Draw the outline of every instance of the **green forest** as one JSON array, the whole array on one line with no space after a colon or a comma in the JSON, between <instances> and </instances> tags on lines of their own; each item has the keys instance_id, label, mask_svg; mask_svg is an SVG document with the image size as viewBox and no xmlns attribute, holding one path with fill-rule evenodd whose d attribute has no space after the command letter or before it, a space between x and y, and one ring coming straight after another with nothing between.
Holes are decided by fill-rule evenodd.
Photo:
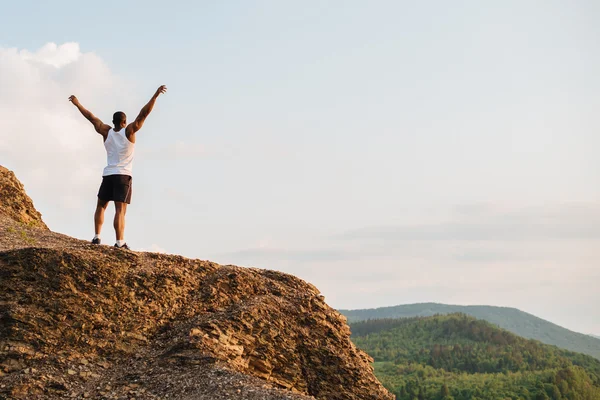
<instances>
[{"instance_id":1,"label":"green forest","mask_svg":"<svg viewBox=\"0 0 600 400\"><path fill-rule=\"evenodd\" d=\"M547 344L553 345L576 352L590 355L600 360L600 338L571 331L560 326L515 308L491 306L465 306L434 303L418 303L371 309L351 310L338 310L346 316L349 322L356 322L374 319L393 318L428 317L428 316L458 313L466 314L478 319L487 321L524 338L535 339Z\"/></svg>"},{"instance_id":2,"label":"green forest","mask_svg":"<svg viewBox=\"0 0 600 400\"><path fill-rule=\"evenodd\" d=\"M487 322L462 314L451 314L426 317L369 320L350 324L353 342L374 358L375 373L382 383L401 400L448 399L462 400L487 399L563 399L600 400L600 361L592 357L520 337Z\"/></svg>"}]
</instances>

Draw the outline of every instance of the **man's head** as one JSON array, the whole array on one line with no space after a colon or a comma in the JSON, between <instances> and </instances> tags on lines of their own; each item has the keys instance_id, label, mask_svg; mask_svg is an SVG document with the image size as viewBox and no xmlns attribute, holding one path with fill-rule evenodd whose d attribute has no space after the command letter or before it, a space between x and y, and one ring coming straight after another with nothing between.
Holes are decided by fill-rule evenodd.
<instances>
[{"instance_id":1,"label":"man's head","mask_svg":"<svg viewBox=\"0 0 600 400\"><path fill-rule=\"evenodd\" d=\"M119 111L114 113L113 118L113 123L115 128L125 128L126 126L126 116L124 112Z\"/></svg>"}]
</instances>

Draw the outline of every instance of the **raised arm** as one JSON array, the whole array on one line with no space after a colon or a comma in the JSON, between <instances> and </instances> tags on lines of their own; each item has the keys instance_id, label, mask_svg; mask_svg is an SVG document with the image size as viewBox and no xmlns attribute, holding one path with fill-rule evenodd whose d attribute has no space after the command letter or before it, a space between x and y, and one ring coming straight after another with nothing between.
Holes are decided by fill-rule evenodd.
<instances>
[{"instance_id":1,"label":"raised arm","mask_svg":"<svg viewBox=\"0 0 600 400\"><path fill-rule=\"evenodd\" d=\"M148 116L152 110L157 99L160 94L165 94L167 89L165 85L161 85L157 90L150 100L141 110L139 114L135 120L127 126L126 130L126 134L129 136L134 134L140 130L145 120Z\"/></svg>"},{"instance_id":2,"label":"raised arm","mask_svg":"<svg viewBox=\"0 0 600 400\"><path fill-rule=\"evenodd\" d=\"M111 128L109 125L103 123L100 119L95 116L88 110L82 106L76 96L73 95L69 97L69 101L70 101L78 108L82 115L94 125L95 130L105 138L107 137L108 133Z\"/></svg>"}]
</instances>

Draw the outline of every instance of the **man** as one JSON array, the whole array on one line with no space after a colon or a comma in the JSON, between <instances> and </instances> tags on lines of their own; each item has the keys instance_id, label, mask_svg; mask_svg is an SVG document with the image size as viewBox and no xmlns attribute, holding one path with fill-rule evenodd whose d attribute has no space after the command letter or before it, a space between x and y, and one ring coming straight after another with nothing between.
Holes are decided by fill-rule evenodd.
<instances>
[{"instance_id":1,"label":"man","mask_svg":"<svg viewBox=\"0 0 600 400\"><path fill-rule=\"evenodd\" d=\"M114 200L115 208L114 228L116 235L116 242L115 247L128 250L129 248L124 239L125 217L127 206L131 202L132 188L132 167L136 137L136 132L140 130L145 120L152 110L157 99L160 94L166 93L166 86L162 85L157 90L150 100L142 109L134 122L127 125L126 116L123 112L116 112L113 116L113 128L103 122L82 106L76 96L72 95L69 99L79 110L85 118L91 122L98 133L102 135L107 154L107 166L104 170L102 182L98 194L98 199L94 217L95 233L92 244L101 244L100 234L104 219L104 212L109 202Z\"/></svg>"}]
</instances>

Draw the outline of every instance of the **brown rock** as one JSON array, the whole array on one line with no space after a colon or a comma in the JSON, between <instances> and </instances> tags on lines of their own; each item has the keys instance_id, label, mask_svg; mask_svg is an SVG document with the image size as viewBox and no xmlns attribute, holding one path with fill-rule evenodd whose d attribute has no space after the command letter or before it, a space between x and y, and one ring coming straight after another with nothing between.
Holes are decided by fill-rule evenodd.
<instances>
[{"instance_id":1,"label":"brown rock","mask_svg":"<svg viewBox=\"0 0 600 400\"><path fill-rule=\"evenodd\" d=\"M0 169L1 198L0 209L0 227L20 227L27 215L41 224L27 232L36 243L43 243L45 247L31 247L31 243L12 236L7 229L0 229L0 361L5 374L0 376L0 397L14 393L26 398L63 398L70 393L92 398L128 393L139 399L170 398L187 399L304 399L351 400L386 400L394 398L374 377L370 358L352 344L346 319L327 305L317 288L294 276L274 271L228 266L171 255L117 251L107 246L95 246L48 231L12 173ZM34 368L40 373L14 373L25 368Z\"/></svg>"},{"instance_id":2,"label":"brown rock","mask_svg":"<svg viewBox=\"0 0 600 400\"><path fill-rule=\"evenodd\" d=\"M26 193L23 186L15 176L13 172L0 165L0 212L12 219L18 222L43 229L48 230L48 228L42 220L41 215L35 208L31 199Z\"/></svg>"}]
</instances>

